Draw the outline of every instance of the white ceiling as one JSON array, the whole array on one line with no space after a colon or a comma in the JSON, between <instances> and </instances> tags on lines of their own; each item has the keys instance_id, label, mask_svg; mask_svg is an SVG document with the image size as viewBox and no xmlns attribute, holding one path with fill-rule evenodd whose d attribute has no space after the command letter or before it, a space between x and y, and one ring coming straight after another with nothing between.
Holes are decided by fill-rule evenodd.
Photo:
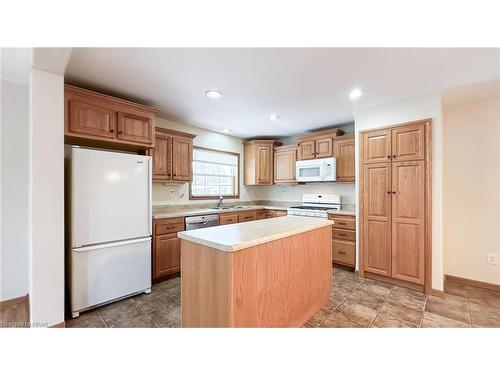
<instances>
[{"instance_id":1,"label":"white ceiling","mask_svg":"<svg viewBox=\"0 0 500 375\"><path fill-rule=\"evenodd\" d=\"M243 137L265 136L285 136L331 125L353 121L354 106L365 107L475 82L500 79L500 49L446 48L429 49L335 48L144 48L79 48L73 50L66 72L67 81L124 97L157 107L161 116L212 130L231 129L231 134ZM358 102L352 103L347 96L352 87L360 87L365 94ZM209 89L217 89L223 93L222 99L212 100L203 95ZM281 118L277 121L268 120L271 113L277 113Z\"/></svg>"}]
</instances>

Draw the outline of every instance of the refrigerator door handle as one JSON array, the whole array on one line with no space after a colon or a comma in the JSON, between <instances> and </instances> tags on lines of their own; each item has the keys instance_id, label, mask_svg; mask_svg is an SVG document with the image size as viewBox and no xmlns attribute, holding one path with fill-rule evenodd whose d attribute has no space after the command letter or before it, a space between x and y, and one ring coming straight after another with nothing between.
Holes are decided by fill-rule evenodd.
<instances>
[{"instance_id":1,"label":"refrigerator door handle","mask_svg":"<svg viewBox=\"0 0 500 375\"><path fill-rule=\"evenodd\" d=\"M102 249L105 248L114 247L131 244L143 242L151 241L151 237L145 237L141 238L122 241L110 242L106 243L91 245L84 245L81 247L76 248L72 248L72 251L78 252L82 252Z\"/></svg>"}]
</instances>

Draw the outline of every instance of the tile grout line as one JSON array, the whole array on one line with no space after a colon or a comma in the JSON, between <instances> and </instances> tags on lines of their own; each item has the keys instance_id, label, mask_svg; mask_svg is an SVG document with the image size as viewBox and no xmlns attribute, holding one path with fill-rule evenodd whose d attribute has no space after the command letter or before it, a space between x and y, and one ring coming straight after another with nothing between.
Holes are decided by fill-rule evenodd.
<instances>
[{"instance_id":1,"label":"tile grout line","mask_svg":"<svg viewBox=\"0 0 500 375\"><path fill-rule=\"evenodd\" d=\"M470 328L473 328L472 323L472 319L470 307L468 294L468 290L467 286L465 286L465 290L467 306L468 313L469 319L469 324Z\"/></svg>"},{"instance_id":2,"label":"tile grout line","mask_svg":"<svg viewBox=\"0 0 500 375\"><path fill-rule=\"evenodd\" d=\"M375 320L378 316L380 312L385 305L387 301L392 293L393 289L393 287L392 286L388 295L387 295L379 309L378 309L376 314L370 323L368 327L369 328L371 328L372 325Z\"/></svg>"},{"instance_id":3,"label":"tile grout line","mask_svg":"<svg viewBox=\"0 0 500 375\"><path fill-rule=\"evenodd\" d=\"M96 310L97 313L105 325L105 328L109 328L109 327L106 322L105 319L104 319L99 311L100 310Z\"/></svg>"},{"instance_id":4,"label":"tile grout line","mask_svg":"<svg viewBox=\"0 0 500 375\"><path fill-rule=\"evenodd\" d=\"M159 328L161 328L160 324L151 316L147 313L137 301L133 298L132 299L141 310L154 322L156 323Z\"/></svg>"},{"instance_id":5,"label":"tile grout line","mask_svg":"<svg viewBox=\"0 0 500 375\"><path fill-rule=\"evenodd\" d=\"M424 320L424 315L426 310L426 306L428 301L428 296L429 295L425 294L425 298L424 305L421 318L420 317L420 321L418 327L418 328L422 328L423 318Z\"/></svg>"},{"instance_id":6,"label":"tile grout line","mask_svg":"<svg viewBox=\"0 0 500 375\"><path fill-rule=\"evenodd\" d=\"M358 278L361 282L343 299L342 299L341 303L330 312L325 320L324 320L319 324L318 324L317 328L321 328L321 325L328 320L339 307L344 304L344 303L354 292L358 287L364 283L364 279L362 279L358 277Z\"/></svg>"}]
</instances>

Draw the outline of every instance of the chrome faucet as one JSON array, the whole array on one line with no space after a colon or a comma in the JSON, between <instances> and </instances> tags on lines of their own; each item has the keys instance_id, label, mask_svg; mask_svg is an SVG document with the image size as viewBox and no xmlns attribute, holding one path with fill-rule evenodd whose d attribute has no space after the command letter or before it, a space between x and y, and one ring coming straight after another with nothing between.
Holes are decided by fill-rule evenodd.
<instances>
[{"instance_id":1,"label":"chrome faucet","mask_svg":"<svg viewBox=\"0 0 500 375\"><path fill-rule=\"evenodd\" d=\"M216 207L221 208L223 207L223 199L224 199L223 195L220 195L218 201L218 206Z\"/></svg>"}]
</instances>

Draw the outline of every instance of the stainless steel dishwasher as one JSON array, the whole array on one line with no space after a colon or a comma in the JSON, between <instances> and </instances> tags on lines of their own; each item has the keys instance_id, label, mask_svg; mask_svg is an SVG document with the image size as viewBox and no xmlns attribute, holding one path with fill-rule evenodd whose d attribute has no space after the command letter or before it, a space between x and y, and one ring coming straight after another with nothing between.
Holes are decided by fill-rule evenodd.
<instances>
[{"instance_id":1,"label":"stainless steel dishwasher","mask_svg":"<svg viewBox=\"0 0 500 375\"><path fill-rule=\"evenodd\" d=\"M219 225L219 222L218 215L206 215L204 216L197 216L187 217L185 218L186 230L205 228Z\"/></svg>"}]
</instances>

